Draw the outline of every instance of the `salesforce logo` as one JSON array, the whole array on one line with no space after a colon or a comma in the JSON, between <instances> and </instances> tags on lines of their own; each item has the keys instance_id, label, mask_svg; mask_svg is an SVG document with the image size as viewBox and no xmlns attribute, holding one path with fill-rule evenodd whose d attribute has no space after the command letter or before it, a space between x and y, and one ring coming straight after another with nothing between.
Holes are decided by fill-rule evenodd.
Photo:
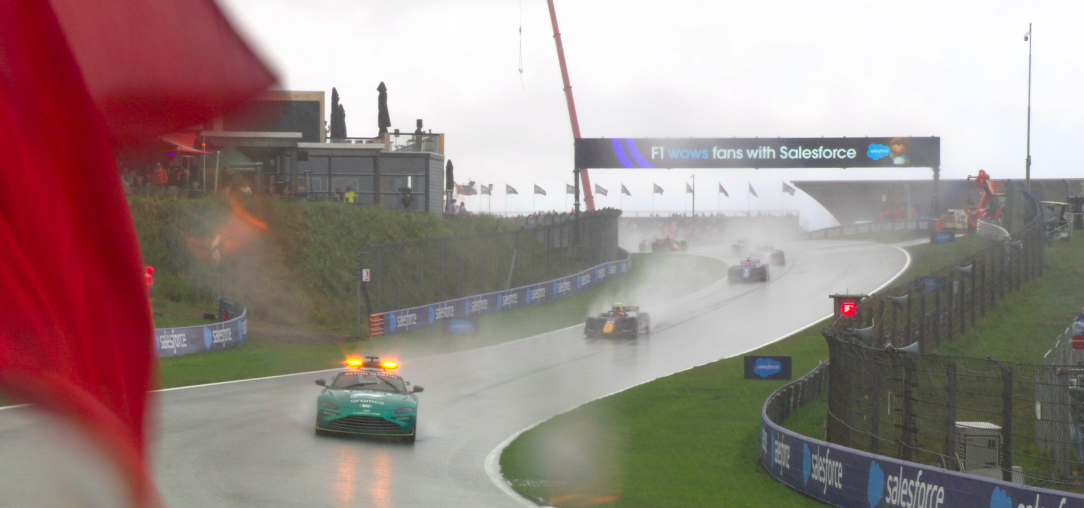
<instances>
[{"instance_id":1,"label":"salesforce logo","mask_svg":"<svg viewBox=\"0 0 1084 508\"><path fill-rule=\"evenodd\" d=\"M867 498L871 508L875 508L883 501L885 506L893 506L903 508L939 508L943 505L945 498L945 490L943 486L922 481L923 470L918 470L914 479L905 477L903 467L900 466L898 475L885 474L879 464L875 461L871 461L869 473L869 482L867 488ZM1003 508L1000 504L994 506L992 498L991 508ZM1008 507L1012 508L1010 499Z\"/></svg>"},{"instance_id":2,"label":"salesforce logo","mask_svg":"<svg viewBox=\"0 0 1084 508\"><path fill-rule=\"evenodd\" d=\"M807 487L810 479L823 485L822 494L826 494L829 486L833 487L836 489L842 489L843 465L840 461L836 461L829 458L831 449L826 449L824 456L818 454L812 454L807 444L803 442L803 475L804 483Z\"/></svg>"},{"instance_id":3,"label":"salesforce logo","mask_svg":"<svg viewBox=\"0 0 1084 508\"><path fill-rule=\"evenodd\" d=\"M760 377L765 378L778 373L781 371L782 366L780 362L767 358L757 358L754 368L754 373Z\"/></svg>"},{"instance_id":4,"label":"salesforce logo","mask_svg":"<svg viewBox=\"0 0 1084 508\"><path fill-rule=\"evenodd\" d=\"M232 334L229 328L214 330L205 327L203 328L204 334L204 343L206 349L211 349L212 346L216 344L224 344L232 342Z\"/></svg>"},{"instance_id":5,"label":"salesforce logo","mask_svg":"<svg viewBox=\"0 0 1084 508\"><path fill-rule=\"evenodd\" d=\"M871 460L869 474L869 482L867 488L867 499L871 508L875 508L883 497L884 491L884 474L879 464Z\"/></svg>"},{"instance_id":6,"label":"salesforce logo","mask_svg":"<svg viewBox=\"0 0 1084 508\"><path fill-rule=\"evenodd\" d=\"M868 157L875 161L890 155L891 151L890 147L886 145L878 144L871 144L868 149L867 154Z\"/></svg>"}]
</instances>

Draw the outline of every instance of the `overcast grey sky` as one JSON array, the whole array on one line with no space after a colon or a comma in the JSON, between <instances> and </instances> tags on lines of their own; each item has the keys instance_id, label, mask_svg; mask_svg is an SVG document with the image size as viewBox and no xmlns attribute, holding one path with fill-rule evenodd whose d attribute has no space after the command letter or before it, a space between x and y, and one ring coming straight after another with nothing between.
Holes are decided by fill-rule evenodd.
<instances>
[{"instance_id":1,"label":"overcast grey sky","mask_svg":"<svg viewBox=\"0 0 1084 508\"><path fill-rule=\"evenodd\" d=\"M1030 21L1035 24L1032 102L1032 172L1035 177L1081 177L1074 150L1084 136L1084 29L1084 1L911 1L877 2L558 0L556 5L582 132L584 137L700 137L941 136L943 178L963 178L984 168L996 178L1023 178L1025 154L1028 44L1022 39ZM376 135L376 84L386 82L393 127L413 132L415 119L424 118L426 129L446 133L447 156L455 162L457 180L496 183L493 210L504 209L503 184L515 186L521 195L508 198L509 210L531 210L533 183L545 187L550 196L537 198L537 209L562 209L565 203L564 184L572 182L572 138L545 0L520 0L379 2L366 0L218 0L237 25L277 71L284 89L340 91L351 137ZM698 211L716 210L718 181L733 196L720 201L723 210L800 208L813 226L827 225L827 215L806 196L780 198L781 181L809 179L930 178L928 170L697 170ZM627 210L651 210L651 182L667 189L653 204L658 211L687 208L684 184L693 172L680 170L592 169L591 179L612 191L596 203L616 207L622 181L634 194L622 203ZM751 182L761 196L747 203L746 182ZM487 201L475 199L467 203L484 209ZM521 23L523 78L519 75Z\"/></svg>"}]
</instances>

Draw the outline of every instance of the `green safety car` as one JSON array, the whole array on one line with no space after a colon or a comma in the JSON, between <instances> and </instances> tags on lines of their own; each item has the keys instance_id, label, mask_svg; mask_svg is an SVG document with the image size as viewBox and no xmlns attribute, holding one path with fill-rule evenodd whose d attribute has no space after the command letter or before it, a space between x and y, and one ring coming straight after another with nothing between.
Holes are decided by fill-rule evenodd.
<instances>
[{"instance_id":1,"label":"green safety car","mask_svg":"<svg viewBox=\"0 0 1084 508\"><path fill-rule=\"evenodd\" d=\"M391 361L382 361L377 357L366 357L364 361L357 359L347 360L348 369L336 375L330 383L322 379L316 380L316 384L324 387L317 401L316 435L346 434L393 437L412 444L415 440L417 424L418 398L416 394L424 391L422 386L412 386L395 372L397 364Z\"/></svg>"}]
</instances>

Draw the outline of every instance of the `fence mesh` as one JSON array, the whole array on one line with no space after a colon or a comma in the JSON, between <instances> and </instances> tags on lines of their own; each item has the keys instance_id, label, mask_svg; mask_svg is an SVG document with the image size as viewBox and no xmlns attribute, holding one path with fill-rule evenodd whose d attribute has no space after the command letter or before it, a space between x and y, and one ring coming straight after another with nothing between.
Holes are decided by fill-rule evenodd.
<instances>
[{"instance_id":1,"label":"fence mesh","mask_svg":"<svg viewBox=\"0 0 1084 508\"><path fill-rule=\"evenodd\" d=\"M533 221L517 230L485 232L362 246L357 253L358 312L368 315L533 284L562 277L622 257L618 247L618 210L605 209L578 215L555 214L536 217ZM370 279L367 284L362 284L362 272L368 268Z\"/></svg>"},{"instance_id":2,"label":"fence mesh","mask_svg":"<svg viewBox=\"0 0 1084 508\"><path fill-rule=\"evenodd\" d=\"M823 332L830 347L828 437L829 442L897 458L1012 481L1080 491L1072 476L1075 463L1070 397L1073 382L1084 368L1060 364L1066 354L1048 354L1044 364L1009 362L996 359L943 356L936 352L942 341L951 341L974 326L977 318L995 311L1001 299L1042 274L1045 238L1039 219L1038 202L1022 191L1021 226L1009 241L999 242L929 274L896 285L859 305L854 317L840 317ZM1013 218L1010 199L1008 217Z\"/></svg>"}]
</instances>

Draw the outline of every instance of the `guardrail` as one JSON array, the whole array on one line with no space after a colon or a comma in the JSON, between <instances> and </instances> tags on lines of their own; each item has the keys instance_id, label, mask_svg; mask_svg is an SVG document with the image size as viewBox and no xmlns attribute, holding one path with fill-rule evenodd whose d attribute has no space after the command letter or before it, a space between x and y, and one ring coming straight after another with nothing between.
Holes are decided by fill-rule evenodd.
<instances>
[{"instance_id":1,"label":"guardrail","mask_svg":"<svg viewBox=\"0 0 1084 508\"><path fill-rule=\"evenodd\" d=\"M904 230L921 231L929 231L935 223L935 219L923 218L914 219L894 219L877 222L836 226L808 232L803 235L802 239L821 239L885 231L900 231Z\"/></svg>"},{"instance_id":2,"label":"guardrail","mask_svg":"<svg viewBox=\"0 0 1084 508\"><path fill-rule=\"evenodd\" d=\"M574 295L591 288L611 278L627 275L632 269L632 255L624 251L625 258L618 261L606 262L570 276L502 291L498 291L405 309L372 314L369 323L370 338L419 330L435 326L442 326L452 319L471 319L494 313L512 311L548 303Z\"/></svg>"},{"instance_id":3,"label":"guardrail","mask_svg":"<svg viewBox=\"0 0 1084 508\"><path fill-rule=\"evenodd\" d=\"M780 388L767 399L762 410L760 463L772 477L796 491L818 500L837 507L980 508L1084 508L1084 495L1024 485L923 465L865 452L800 435L782 426L790 413L809 402L825 389L829 363L825 362L805 376Z\"/></svg>"},{"instance_id":4,"label":"guardrail","mask_svg":"<svg viewBox=\"0 0 1084 508\"><path fill-rule=\"evenodd\" d=\"M160 358L180 356L207 351L237 347L245 344L247 337L247 308L239 303L220 297L218 319L222 320L211 324L172 328L156 329L154 338L156 354Z\"/></svg>"}]
</instances>

